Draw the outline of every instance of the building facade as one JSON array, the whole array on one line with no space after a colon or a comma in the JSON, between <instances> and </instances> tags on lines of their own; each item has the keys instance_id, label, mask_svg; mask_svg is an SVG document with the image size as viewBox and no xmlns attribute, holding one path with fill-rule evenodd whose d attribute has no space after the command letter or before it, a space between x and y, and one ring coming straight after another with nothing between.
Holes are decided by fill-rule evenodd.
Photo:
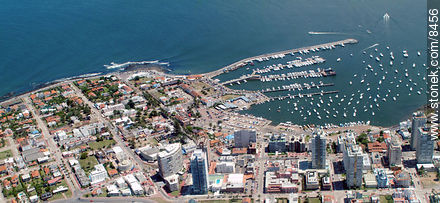
<instances>
[{"instance_id":1,"label":"building facade","mask_svg":"<svg viewBox=\"0 0 440 203\"><path fill-rule=\"evenodd\" d=\"M427 119L423 112L416 112L415 114L414 112L412 119L411 136L410 145L412 150L416 150L417 146L417 142L420 135L418 129L426 124L427 120Z\"/></svg>"},{"instance_id":2,"label":"building facade","mask_svg":"<svg viewBox=\"0 0 440 203\"><path fill-rule=\"evenodd\" d=\"M401 161L402 155L402 149L401 144L398 140L394 138L395 139L390 139L392 140L388 143L387 150L388 162L390 167L393 166L398 166L402 164L402 159Z\"/></svg>"},{"instance_id":3,"label":"building facade","mask_svg":"<svg viewBox=\"0 0 440 203\"><path fill-rule=\"evenodd\" d=\"M164 151L159 152L158 155L159 174L164 178L168 176L173 175L180 171L183 167L182 152L181 144L179 143L175 143L167 146Z\"/></svg>"},{"instance_id":4,"label":"building facade","mask_svg":"<svg viewBox=\"0 0 440 203\"><path fill-rule=\"evenodd\" d=\"M361 147L357 145L353 134L347 134L347 139L341 140L340 144L343 152L343 156L344 168L346 172L346 183L348 188L357 187L361 187L363 178L364 159L365 155L363 152Z\"/></svg>"},{"instance_id":5,"label":"building facade","mask_svg":"<svg viewBox=\"0 0 440 203\"><path fill-rule=\"evenodd\" d=\"M327 146L327 139L325 136L324 132L319 132L313 137L311 146L312 150L312 167L316 169L324 169L327 157L327 150L326 152Z\"/></svg>"},{"instance_id":6,"label":"building facade","mask_svg":"<svg viewBox=\"0 0 440 203\"><path fill-rule=\"evenodd\" d=\"M286 152L287 150L286 144L286 140L284 136L280 135L272 135L268 144L268 150L270 153L279 152Z\"/></svg>"},{"instance_id":7,"label":"building facade","mask_svg":"<svg viewBox=\"0 0 440 203\"><path fill-rule=\"evenodd\" d=\"M326 164L326 146L327 140L325 136L324 132L318 132L314 137L312 140L311 146L312 152L312 167L316 169L324 169Z\"/></svg>"},{"instance_id":8,"label":"building facade","mask_svg":"<svg viewBox=\"0 0 440 203\"><path fill-rule=\"evenodd\" d=\"M235 147L238 148L247 148L250 144L251 143L255 143L256 141L256 133L255 131L245 130L239 130L241 131L237 131L234 133L234 137Z\"/></svg>"},{"instance_id":9,"label":"building facade","mask_svg":"<svg viewBox=\"0 0 440 203\"><path fill-rule=\"evenodd\" d=\"M206 194L208 191L208 168L206 154L203 150L199 149L198 149L193 152L193 153L191 157L191 163L190 161L193 184L193 193L196 194Z\"/></svg>"},{"instance_id":10,"label":"building facade","mask_svg":"<svg viewBox=\"0 0 440 203\"><path fill-rule=\"evenodd\" d=\"M419 140L418 138L416 150L416 155L417 163L420 164L428 164L432 163L432 161L434 150L434 140L430 134L429 132L429 128L418 128Z\"/></svg>"}]
</instances>

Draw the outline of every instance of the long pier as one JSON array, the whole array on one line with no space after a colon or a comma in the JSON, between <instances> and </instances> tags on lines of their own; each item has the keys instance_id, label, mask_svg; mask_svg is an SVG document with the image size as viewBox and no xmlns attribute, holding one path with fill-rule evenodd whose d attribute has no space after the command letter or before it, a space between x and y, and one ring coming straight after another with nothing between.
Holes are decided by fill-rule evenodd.
<instances>
[{"instance_id":1,"label":"long pier","mask_svg":"<svg viewBox=\"0 0 440 203\"><path fill-rule=\"evenodd\" d=\"M294 99L296 97L302 98L303 97L311 97L317 95L322 95L320 96L327 94L332 94L339 93L339 91L328 91L324 92L324 91L322 92L308 93L304 94L290 95L274 97L270 97L271 100L282 100L290 98Z\"/></svg>"},{"instance_id":2,"label":"long pier","mask_svg":"<svg viewBox=\"0 0 440 203\"><path fill-rule=\"evenodd\" d=\"M237 83L247 80L245 81L250 80L261 80L261 76L259 75L253 74L249 74L251 75L245 75L239 78L235 79L234 79L220 83L221 85L225 85L230 84Z\"/></svg>"},{"instance_id":3,"label":"long pier","mask_svg":"<svg viewBox=\"0 0 440 203\"><path fill-rule=\"evenodd\" d=\"M317 84L309 85L309 84L302 86L304 85L298 84L294 84L291 86L284 86L281 88L275 88L271 89L269 88L265 90L261 90L261 93L269 93L273 92L288 91L300 90L307 89L323 87L334 86L334 83L328 83L326 84Z\"/></svg>"},{"instance_id":4,"label":"long pier","mask_svg":"<svg viewBox=\"0 0 440 203\"><path fill-rule=\"evenodd\" d=\"M311 70L307 71L293 72L285 73L287 74L271 75L262 76L261 75L260 80L264 82L266 81L270 81L275 80L275 81L280 80L286 80L301 78L301 77L308 78L315 78L331 76L337 75L335 74L337 73L330 68L328 69L320 70L319 68L317 71Z\"/></svg>"},{"instance_id":5,"label":"long pier","mask_svg":"<svg viewBox=\"0 0 440 203\"><path fill-rule=\"evenodd\" d=\"M338 45L342 46L346 46L343 44L353 44L359 42L355 39L348 38L350 39L348 39L317 45L287 50L272 53L264 54L247 58L238 61L232 64L226 66L218 70L203 74L205 77L212 78L219 75L229 71L235 70L248 64L248 63L252 63L252 61L260 59L279 55L283 55L293 53L302 52L306 51L306 53L310 50L315 50L324 49L328 47L333 47Z\"/></svg>"}]
</instances>

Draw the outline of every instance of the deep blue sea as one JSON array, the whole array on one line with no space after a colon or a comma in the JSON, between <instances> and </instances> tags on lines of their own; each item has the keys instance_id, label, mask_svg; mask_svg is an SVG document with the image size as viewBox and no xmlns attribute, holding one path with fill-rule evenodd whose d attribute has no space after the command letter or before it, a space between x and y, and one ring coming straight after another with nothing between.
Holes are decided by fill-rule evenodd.
<instances>
[{"instance_id":1,"label":"deep blue sea","mask_svg":"<svg viewBox=\"0 0 440 203\"><path fill-rule=\"evenodd\" d=\"M405 118L413 111L425 103L425 96L416 94L417 88L424 87L422 78L425 74L422 64L426 62L425 18L426 14L426 2L410 0L332 0L299 0L235 1L213 0L209 1L169 0L154 1L136 0L123 1L105 0L80 1L74 0L51 0L35 1L0 0L0 96L8 93L26 91L40 84L63 78L98 72L110 72L103 65L113 62L122 63L128 61L159 60L169 62L174 73L185 74L209 72L243 58L255 55L349 38L356 38L360 43L329 51L310 54L324 57L327 61L322 64L290 71L332 67L338 73L336 77L312 80L316 82L334 82L335 86L327 90L340 90L339 99L346 95L347 99L339 105L335 101L325 109L316 107L316 101L279 101L256 106L246 112L271 119L275 122L291 121L298 124L315 123L337 123L358 120L368 120L377 125L392 125ZM302 80L266 83L252 82L232 87L242 89L259 89L297 82L311 82L311 78ZM373 110L367 107L374 101L367 96L379 94L383 97L388 93L390 97ZM238 77L247 71L243 69L218 78ZM309 35L308 31L339 32L331 35ZM389 51L394 51L396 59L393 68L389 64ZM369 57L371 53L375 57L382 52L384 56L380 63ZM353 105L346 102L353 97L358 116L353 116ZM293 110L292 102L304 107L301 113ZM378 53L372 48L362 55L362 50L377 43ZM379 63L389 69L387 74L379 69ZM365 69L366 63L374 66L374 72ZM402 58L402 50L408 50L409 58ZM321 112L322 119L317 118L314 108ZM391 17L387 22L382 18L386 12ZM380 86L377 82L383 76L387 77ZM374 91L366 91L368 81ZM358 91L364 92L364 99L360 100ZM279 62L271 61L251 68ZM398 93L397 102L390 99ZM399 80L403 81L399 88L395 87ZM358 82L365 73L364 83ZM416 51L422 51L422 56L416 56ZM406 68L410 77L403 76ZM326 111L330 111L329 118L325 118ZM348 117L340 116L344 110ZM328 101L328 95L320 99ZM394 69L399 69L399 73L393 73ZM306 110L313 112L310 117ZM369 109L365 113L363 106ZM335 62L340 57L342 62ZM354 85L347 85L350 80ZM354 74L360 75L353 79ZM416 68L411 67L416 62ZM278 95L288 94L283 92Z\"/></svg>"}]
</instances>

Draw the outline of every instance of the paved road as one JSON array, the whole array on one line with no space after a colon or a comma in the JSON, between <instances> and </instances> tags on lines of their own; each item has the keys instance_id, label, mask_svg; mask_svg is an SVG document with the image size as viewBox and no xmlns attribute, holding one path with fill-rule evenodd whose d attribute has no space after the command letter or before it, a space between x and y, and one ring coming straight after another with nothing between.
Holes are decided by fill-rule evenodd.
<instances>
[{"instance_id":1,"label":"paved road","mask_svg":"<svg viewBox=\"0 0 440 203\"><path fill-rule=\"evenodd\" d=\"M23 101L27 108L31 112L35 119L37 123L37 126L41 129L43 138L47 144L50 151L53 158L55 158L55 162L58 166L60 169L62 165L67 165L63 161L61 152L53 139L53 136L50 134L46 124L42 119L41 116L36 111L29 98L30 97L24 96ZM71 172L69 168L68 170L69 174L65 174L64 171L60 170L60 171L64 176L67 184L69 188L73 193L75 196L77 191L75 186L72 182L72 176L70 176Z\"/></svg>"},{"instance_id":2,"label":"paved road","mask_svg":"<svg viewBox=\"0 0 440 203\"><path fill-rule=\"evenodd\" d=\"M114 140L116 141L117 145L121 147L125 154L129 155L131 161L132 160L133 161L137 168L138 168L142 171L149 171L149 168L146 167L144 163L132 150L127 147L121 137L121 133L120 133L119 129L118 129L108 120L96 109L91 101L82 94L81 90L74 85L72 85L77 95L79 95L84 102L91 107L92 114L97 115L99 115L95 117L99 120L97 121L104 123L108 128L113 135ZM161 188L155 184L154 184L156 192L156 193L159 192L163 198L169 201L175 201L165 193L162 188ZM153 182L149 176L148 179L154 183L154 180Z\"/></svg>"}]
</instances>

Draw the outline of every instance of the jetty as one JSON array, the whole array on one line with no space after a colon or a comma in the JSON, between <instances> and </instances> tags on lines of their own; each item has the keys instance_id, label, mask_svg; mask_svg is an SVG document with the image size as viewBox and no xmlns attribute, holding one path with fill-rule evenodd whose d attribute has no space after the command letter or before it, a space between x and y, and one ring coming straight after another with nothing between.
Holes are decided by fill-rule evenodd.
<instances>
[{"instance_id":1,"label":"jetty","mask_svg":"<svg viewBox=\"0 0 440 203\"><path fill-rule=\"evenodd\" d=\"M307 89L325 87L330 86L334 86L334 83L320 84L308 84L306 83L303 85L296 83L294 83L294 84L282 86L283 87L274 88L274 87L266 89L267 90L261 90L261 93L263 93L278 92L283 91L290 91Z\"/></svg>"},{"instance_id":2,"label":"jetty","mask_svg":"<svg viewBox=\"0 0 440 203\"><path fill-rule=\"evenodd\" d=\"M301 78L301 77L308 78L318 78L322 77L333 76L337 73L330 68L322 70L318 68L317 71L312 70L306 71L294 72L290 72L285 74L271 75L261 76L260 79L263 82L269 82L273 80L277 81L280 80L286 80Z\"/></svg>"},{"instance_id":3,"label":"jetty","mask_svg":"<svg viewBox=\"0 0 440 203\"><path fill-rule=\"evenodd\" d=\"M260 62L264 60L268 60L270 58L283 58L285 54L289 54L293 55L295 53L308 53L310 49L311 50L327 49L331 49L335 47L335 46L339 46L344 47L346 43L347 44L354 44L358 42L356 39L352 39L351 38L347 39L323 44L310 46L306 47L298 48L287 50L272 53L264 54L247 58L240 60L232 64L226 66L215 71L209 72L202 75L209 78L212 78L227 72L235 70L248 64L253 64L254 59L255 60Z\"/></svg>"},{"instance_id":4,"label":"jetty","mask_svg":"<svg viewBox=\"0 0 440 203\"><path fill-rule=\"evenodd\" d=\"M222 85L226 85L235 83L240 84L240 82L244 82L248 80L261 80L261 76L259 75L254 74L250 74L248 75L244 75L239 78L234 79L230 80L220 83Z\"/></svg>"},{"instance_id":5,"label":"jetty","mask_svg":"<svg viewBox=\"0 0 440 203\"><path fill-rule=\"evenodd\" d=\"M335 94L340 92L338 91L320 91L322 92L309 93L293 95L289 95L274 97L270 97L270 100L282 100L290 98L293 99L297 97L300 98L306 97L310 97L318 95L322 96L328 94Z\"/></svg>"}]
</instances>

